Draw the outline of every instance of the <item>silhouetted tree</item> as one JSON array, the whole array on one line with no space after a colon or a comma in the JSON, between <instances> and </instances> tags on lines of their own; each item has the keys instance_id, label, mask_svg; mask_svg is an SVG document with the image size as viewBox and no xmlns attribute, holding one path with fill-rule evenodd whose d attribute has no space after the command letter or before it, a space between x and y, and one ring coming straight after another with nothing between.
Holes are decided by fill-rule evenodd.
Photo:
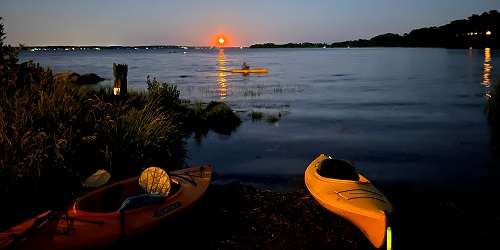
<instances>
[{"instance_id":1,"label":"silhouetted tree","mask_svg":"<svg viewBox=\"0 0 500 250\"><path fill-rule=\"evenodd\" d=\"M497 48L500 46L499 36L500 28L500 13L496 10L492 10L479 15L475 14L465 19L452 21L448 24L437 27L428 27L416 29L402 35L390 33L379 35L367 40L363 39L333 43L328 45L324 43L290 43L278 45L273 43L257 44L251 46L251 48L292 48L305 47L309 48L320 47L370 47L374 46L387 47L436 47L459 48L477 47L482 48L486 47ZM488 30L490 33L486 34Z\"/></svg>"}]
</instances>

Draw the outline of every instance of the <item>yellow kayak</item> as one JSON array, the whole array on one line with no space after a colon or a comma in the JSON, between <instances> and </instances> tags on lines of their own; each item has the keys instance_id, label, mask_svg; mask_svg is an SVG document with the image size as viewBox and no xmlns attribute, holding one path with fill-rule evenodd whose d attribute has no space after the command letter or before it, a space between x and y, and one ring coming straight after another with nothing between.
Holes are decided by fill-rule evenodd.
<instances>
[{"instance_id":1,"label":"yellow kayak","mask_svg":"<svg viewBox=\"0 0 500 250\"><path fill-rule=\"evenodd\" d=\"M250 74L267 74L269 72L268 69L264 68L251 68L249 69L232 69L231 72L233 73Z\"/></svg>"},{"instance_id":2,"label":"yellow kayak","mask_svg":"<svg viewBox=\"0 0 500 250\"><path fill-rule=\"evenodd\" d=\"M309 164L305 172L305 185L314 198L324 207L328 210L348 220L358 227L368 239L376 248L381 248L386 242L387 250L391 248L392 235L387 216L392 213L393 208L391 204L388 200L367 178L355 171L351 164L346 161L331 158L331 157L322 154Z\"/></svg>"}]
</instances>

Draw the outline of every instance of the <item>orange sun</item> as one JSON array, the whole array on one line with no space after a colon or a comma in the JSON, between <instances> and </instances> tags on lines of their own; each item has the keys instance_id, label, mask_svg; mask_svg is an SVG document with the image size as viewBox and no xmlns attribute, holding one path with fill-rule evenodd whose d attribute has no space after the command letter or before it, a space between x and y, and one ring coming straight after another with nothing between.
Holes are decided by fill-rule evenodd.
<instances>
[{"instance_id":1,"label":"orange sun","mask_svg":"<svg viewBox=\"0 0 500 250\"><path fill-rule=\"evenodd\" d=\"M214 47L223 48L232 45L233 41L232 37L227 35L226 33L215 33L210 36L209 45Z\"/></svg>"},{"instance_id":2,"label":"orange sun","mask_svg":"<svg viewBox=\"0 0 500 250\"><path fill-rule=\"evenodd\" d=\"M219 37L217 40L218 44L221 46L223 46L225 42L225 39L223 37Z\"/></svg>"}]
</instances>

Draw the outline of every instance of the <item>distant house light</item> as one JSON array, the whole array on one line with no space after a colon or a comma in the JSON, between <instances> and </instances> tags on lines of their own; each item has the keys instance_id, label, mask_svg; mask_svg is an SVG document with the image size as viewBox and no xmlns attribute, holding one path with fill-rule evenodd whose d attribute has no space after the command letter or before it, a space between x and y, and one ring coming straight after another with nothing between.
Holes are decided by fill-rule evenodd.
<instances>
[{"instance_id":1,"label":"distant house light","mask_svg":"<svg viewBox=\"0 0 500 250\"><path fill-rule=\"evenodd\" d=\"M485 35L486 34L488 36L492 35L492 32L490 31L486 31Z\"/></svg>"}]
</instances>

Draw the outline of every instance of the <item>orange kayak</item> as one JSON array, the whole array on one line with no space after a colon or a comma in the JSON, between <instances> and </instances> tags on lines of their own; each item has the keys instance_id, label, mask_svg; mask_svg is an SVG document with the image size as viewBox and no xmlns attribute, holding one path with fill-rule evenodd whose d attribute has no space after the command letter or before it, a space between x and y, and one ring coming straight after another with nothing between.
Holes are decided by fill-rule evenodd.
<instances>
[{"instance_id":1,"label":"orange kayak","mask_svg":"<svg viewBox=\"0 0 500 250\"><path fill-rule=\"evenodd\" d=\"M361 231L376 248L380 248L385 244L389 250L392 244L392 232L388 222L388 216L392 213L393 207L389 201L367 178L355 171L351 164L341 160L333 159L326 155L322 154L309 164L304 175L306 187L318 203L328 210L348 220L358 227ZM340 167L335 168L331 165L324 164L326 169L320 169L325 161ZM346 172L346 169L352 169L352 173Z\"/></svg>"},{"instance_id":2,"label":"orange kayak","mask_svg":"<svg viewBox=\"0 0 500 250\"><path fill-rule=\"evenodd\" d=\"M71 203L65 214L48 211L22 223L0 234L0 249L12 248L21 249L39 249L42 245L44 249L88 249L106 247L121 239L133 236L152 229L187 210L191 206L204 194L210 184L212 173L212 166L204 166L185 169L169 173L172 185L171 193L160 201L124 207L124 201L129 197L137 195L142 191L138 183L138 177L130 178L93 191L77 199Z\"/></svg>"},{"instance_id":3,"label":"orange kayak","mask_svg":"<svg viewBox=\"0 0 500 250\"><path fill-rule=\"evenodd\" d=\"M249 69L232 69L231 72L233 73L250 74L267 74L269 72L268 69L264 68L251 68Z\"/></svg>"}]
</instances>

